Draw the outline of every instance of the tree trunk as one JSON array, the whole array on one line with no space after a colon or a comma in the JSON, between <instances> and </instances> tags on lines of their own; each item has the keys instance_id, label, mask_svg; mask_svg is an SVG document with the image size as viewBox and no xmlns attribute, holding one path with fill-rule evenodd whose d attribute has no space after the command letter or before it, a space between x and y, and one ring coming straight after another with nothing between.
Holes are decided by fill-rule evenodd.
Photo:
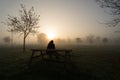
<instances>
[{"instance_id":1,"label":"tree trunk","mask_svg":"<svg viewBox=\"0 0 120 80\"><path fill-rule=\"evenodd\" d=\"M13 49L13 31L11 29L11 46Z\"/></svg>"},{"instance_id":2,"label":"tree trunk","mask_svg":"<svg viewBox=\"0 0 120 80\"><path fill-rule=\"evenodd\" d=\"M26 42L26 37L24 35L23 42L23 52L25 52L26 48L25 44Z\"/></svg>"}]
</instances>

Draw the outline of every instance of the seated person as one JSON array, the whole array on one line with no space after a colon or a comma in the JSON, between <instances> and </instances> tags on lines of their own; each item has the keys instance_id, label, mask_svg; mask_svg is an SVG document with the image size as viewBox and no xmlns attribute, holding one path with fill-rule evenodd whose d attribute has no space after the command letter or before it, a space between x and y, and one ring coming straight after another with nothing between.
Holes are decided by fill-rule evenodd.
<instances>
[{"instance_id":1,"label":"seated person","mask_svg":"<svg viewBox=\"0 0 120 80\"><path fill-rule=\"evenodd\" d=\"M54 41L52 40L48 43L47 48L48 49L53 49L51 50L56 49L55 46ZM57 59L57 53L54 51L47 51L47 53L51 59L53 54L54 55L55 55Z\"/></svg>"},{"instance_id":2,"label":"seated person","mask_svg":"<svg viewBox=\"0 0 120 80\"><path fill-rule=\"evenodd\" d=\"M51 40L48 44L47 49L55 49L55 45L53 40Z\"/></svg>"}]
</instances>

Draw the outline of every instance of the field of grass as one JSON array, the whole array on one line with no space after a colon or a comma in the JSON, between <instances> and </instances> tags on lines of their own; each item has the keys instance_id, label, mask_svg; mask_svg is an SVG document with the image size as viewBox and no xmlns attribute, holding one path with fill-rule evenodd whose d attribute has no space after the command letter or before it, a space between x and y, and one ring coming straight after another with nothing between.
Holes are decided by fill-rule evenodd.
<instances>
[{"instance_id":1,"label":"field of grass","mask_svg":"<svg viewBox=\"0 0 120 80\"><path fill-rule=\"evenodd\" d=\"M28 69L28 64L31 54L30 50L28 48L27 50L24 54L21 49L16 47L17 48L0 48L0 80L120 80L120 46L77 46L73 45L75 46L68 47L73 50L72 55L72 63L71 65L67 65L66 68L63 65L65 64L59 63L46 62L41 64L40 60L42 60L39 58L34 60L32 65L30 69Z\"/></svg>"}]
</instances>

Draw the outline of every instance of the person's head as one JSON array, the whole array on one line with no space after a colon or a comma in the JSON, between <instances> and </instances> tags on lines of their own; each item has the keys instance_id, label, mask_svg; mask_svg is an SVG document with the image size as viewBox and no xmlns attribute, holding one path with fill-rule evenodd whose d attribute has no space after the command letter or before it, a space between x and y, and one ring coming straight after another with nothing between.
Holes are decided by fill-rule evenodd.
<instances>
[{"instance_id":1,"label":"person's head","mask_svg":"<svg viewBox=\"0 0 120 80\"><path fill-rule=\"evenodd\" d=\"M53 39L52 41L51 39L50 43L54 43Z\"/></svg>"}]
</instances>

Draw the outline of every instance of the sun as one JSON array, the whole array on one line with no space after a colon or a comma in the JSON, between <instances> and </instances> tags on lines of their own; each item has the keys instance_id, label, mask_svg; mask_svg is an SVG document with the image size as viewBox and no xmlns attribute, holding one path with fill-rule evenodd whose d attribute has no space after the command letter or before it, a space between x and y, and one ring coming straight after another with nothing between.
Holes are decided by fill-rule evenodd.
<instances>
[{"instance_id":1,"label":"sun","mask_svg":"<svg viewBox=\"0 0 120 80\"><path fill-rule=\"evenodd\" d=\"M55 38L55 34L51 32L47 32L46 34L49 40L50 39L54 39Z\"/></svg>"}]
</instances>

